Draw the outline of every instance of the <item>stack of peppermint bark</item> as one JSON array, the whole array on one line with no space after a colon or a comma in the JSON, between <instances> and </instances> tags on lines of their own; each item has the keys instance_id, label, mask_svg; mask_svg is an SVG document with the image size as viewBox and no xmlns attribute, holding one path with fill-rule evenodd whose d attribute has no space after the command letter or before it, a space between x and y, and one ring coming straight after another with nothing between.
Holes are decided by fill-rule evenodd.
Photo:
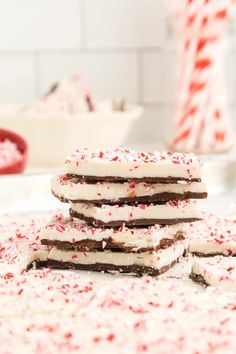
<instances>
[{"instance_id":1,"label":"stack of peppermint bark","mask_svg":"<svg viewBox=\"0 0 236 354\"><path fill-rule=\"evenodd\" d=\"M74 151L66 160L65 164L66 170L64 174L54 177L52 181L52 193L62 201L70 204L70 218L58 218L41 230L40 238L42 243L51 246L48 257L48 266L55 268L67 268L126 273L158 275L173 266L184 253L188 245L185 230L186 223L201 220L201 214L197 207L196 202L189 199L207 198L206 186L201 182L202 164L195 156L178 153L141 152L120 148L115 150L91 152L87 149Z\"/></svg>"}]
</instances>

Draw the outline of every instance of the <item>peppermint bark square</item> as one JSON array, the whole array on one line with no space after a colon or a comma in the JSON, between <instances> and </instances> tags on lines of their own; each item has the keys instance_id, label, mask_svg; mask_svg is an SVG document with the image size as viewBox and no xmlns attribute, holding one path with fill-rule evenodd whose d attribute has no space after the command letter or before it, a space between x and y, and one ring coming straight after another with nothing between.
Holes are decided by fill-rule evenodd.
<instances>
[{"instance_id":1,"label":"peppermint bark square","mask_svg":"<svg viewBox=\"0 0 236 354\"><path fill-rule=\"evenodd\" d=\"M186 201L170 201L158 204L136 204L128 205L130 204L116 205L101 205L101 206L90 203L71 203L70 214L73 218L77 218L85 221L89 224L99 227L119 227L125 223L128 226L146 226L158 224L166 225L175 224L186 222L196 221L201 219L201 214L194 202Z\"/></svg>"},{"instance_id":2,"label":"peppermint bark square","mask_svg":"<svg viewBox=\"0 0 236 354\"><path fill-rule=\"evenodd\" d=\"M166 271L174 265L185 252L187 245L186 239L185 240L177 241L166 248L155 251L141 252L137 253L131 252L123 252L101 251L92 252L64 251L54 247L50 251L48 257L48 266L53 268L66 269L88 270L108 272L129 273L137 275L147 274L155 276L160 274Z\"/></svg>"},{"instance_id":3,"label":"peppermint bark square","mask_svg":"<svg viewBox=\"0 0 236 354\"><path fill-rule=\"evenodd\" d=\"M137 253L150 251L167 248L177 241L188 239L186 238L185 224L179 224L161 227L160 225L157 225L145 228L129 228L123 225L117 229L111 228L95 228L68 218L62 218L58 219L53 219L52 222L47 225L40 230L39 237L42 244L52 246L65 251L67 250L86 251L96 251L111 250L115 252L119 251Z\"/></svg>"},{"instance_id":4,"label":"peppermint bark square","mask_svg":"<svg viewBox=\"0 0 236 354\"><path fill-rule=\"evenodd\" d=\"M188 231L190 240L189 245L189 251L195 255L204 257L217 255L232 256L236 256L236 225L235 221L214 214L208 213L203 213L203 220L196 223L193 223L188 226Z\"/></svg>"},{"instance_id":5,"label":"peppermint bark square","mask_svg":"<svg viewBox=\"0 0 236 354\"><path fill-rule=\"evenodd\" d=\"M198 158L193 154L189 154L166 152L141 152L124 148L117 148L119 149L90 152L88 149L76 150L65 160L65 170L66 174L79 176L86 181L96 181L100 180L107 181L121 181L134 180L150 182L173 183L180 180L189 181L201 181L202 173L202 164Z\"/></svg>"},{"instance_id":6,"label":"peppermint bark square","mask_svg":"<svg viewBox=\"0 0 236 354\"><path fill-rule=\"evenodd\" d=\"M151 227L143 228L129 228L124 225L117 229L109 228L95 228L81 222L79 223L73 220L67 218L55 220L40 230L39 238L43 245L51 246L48 256L47 266L54 268L88 270L111 272L130 273L138 275L146 274L157 275L172 267L185 252L188 245L184 224L165 226L156 225Z\"/></svg>"},{"instance_id":7,"label":"peppermint bark square","mask_svg":"<svg viewBox=\"0 0 236 354\"><path fill-rule=\"evenodd\" d=\"M192 182L180 181L177 183L152 183L132 181L133 182L119 182L115 183L102 181L93 183L82 182L76 177L64 175L53 176L51 183L51 188L53 195L63 202L90 202L94 204L118 204L135 202L148 203L172 200L202 199L207 197L207 192L206 185L202 182Z\"/></svg>"},{"instance_id":8,"label":"peppermint bark square","mask_svg":"<svg viewBox=\"0 0 236 354\"><path fill-rule=\"evenodd\" d=\"M214 257L210 257L202 258L194 257L193 263L192 267L191 278L203 284L221 288L225 290L236 292L236 259L233 257L216 256Z\"/></svg>"}]
</instances>

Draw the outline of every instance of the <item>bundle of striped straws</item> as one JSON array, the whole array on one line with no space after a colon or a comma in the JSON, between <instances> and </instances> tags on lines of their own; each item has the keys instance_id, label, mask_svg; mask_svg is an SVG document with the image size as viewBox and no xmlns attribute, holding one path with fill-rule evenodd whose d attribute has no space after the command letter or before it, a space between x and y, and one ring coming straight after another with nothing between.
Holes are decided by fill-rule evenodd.
<instances>
[{"instance_id":1,"label":"bundle of striped straws","mask_svg":"<svg viewBox=\"0 0 236 354\"><path fill-rule=\"evenodd\" d=\"M168 0L172 12L174 25L177 36L177 43L179 63L178 66L178 74L176 116L174 130L174 135L171 144L174 150L183 151L187 152L192 151L202 153L211 153L228 151L232 146L232 131L227 102L226 92L224 84L224 76L222 68L222 63L224 55L225 39L230 18L235 10L235 0Z\"/></svg>"}]
</instances>

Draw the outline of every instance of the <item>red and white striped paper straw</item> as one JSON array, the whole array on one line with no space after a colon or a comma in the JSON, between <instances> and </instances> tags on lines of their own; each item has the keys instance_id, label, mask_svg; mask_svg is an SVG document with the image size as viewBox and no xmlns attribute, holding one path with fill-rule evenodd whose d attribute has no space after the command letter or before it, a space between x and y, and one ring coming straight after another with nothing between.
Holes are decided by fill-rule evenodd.
<instances>
[{"instance_id":1,"label":"red and white striped paper straw","mask_svg":"<svg viewBox=\"0 0 236 354\"><path fill-rule=\"evenodd\" d=\"M179 61L179 75L177 108L174 135L172 145L175 150L188 151L211 152L215 152L227 150L231 147L232 141L232 137L225 93L223 82L221 65L221 58L223 55L222 45L224 40L224 36L232 9L236 2L232 0L181 0L171 2L175 15L175 26L178 33L178 44L180 48Z\"/></svg>"}]
</instances>

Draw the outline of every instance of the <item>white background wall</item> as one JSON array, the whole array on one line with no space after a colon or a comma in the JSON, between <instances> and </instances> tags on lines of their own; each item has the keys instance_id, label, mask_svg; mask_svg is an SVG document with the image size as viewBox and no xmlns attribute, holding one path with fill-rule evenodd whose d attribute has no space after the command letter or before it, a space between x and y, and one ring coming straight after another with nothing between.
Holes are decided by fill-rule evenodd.
<instances>
[{"instance_id":1,"label":"white background wall","mask_svg":"<svg viewBox=\"0 0 236 354\"><path fill-rule=\"evenodd\" d=\"M169 127L174 99L175 65L175 58L172 33L164 0L0 0L0 103L31 102L37 97L45 92L52 83L61 78L79 71L86 77L98 98L121 97L144 104L146 108L146 114L143 120L137 124L134 134L134 139L158 139L162 134L166 135ZM229 99L233 113L236 106L236 36L234 25L230 25L229 46L227 50L226 65L227 85L229 89Z\"/></svg>"}]
</instances>

